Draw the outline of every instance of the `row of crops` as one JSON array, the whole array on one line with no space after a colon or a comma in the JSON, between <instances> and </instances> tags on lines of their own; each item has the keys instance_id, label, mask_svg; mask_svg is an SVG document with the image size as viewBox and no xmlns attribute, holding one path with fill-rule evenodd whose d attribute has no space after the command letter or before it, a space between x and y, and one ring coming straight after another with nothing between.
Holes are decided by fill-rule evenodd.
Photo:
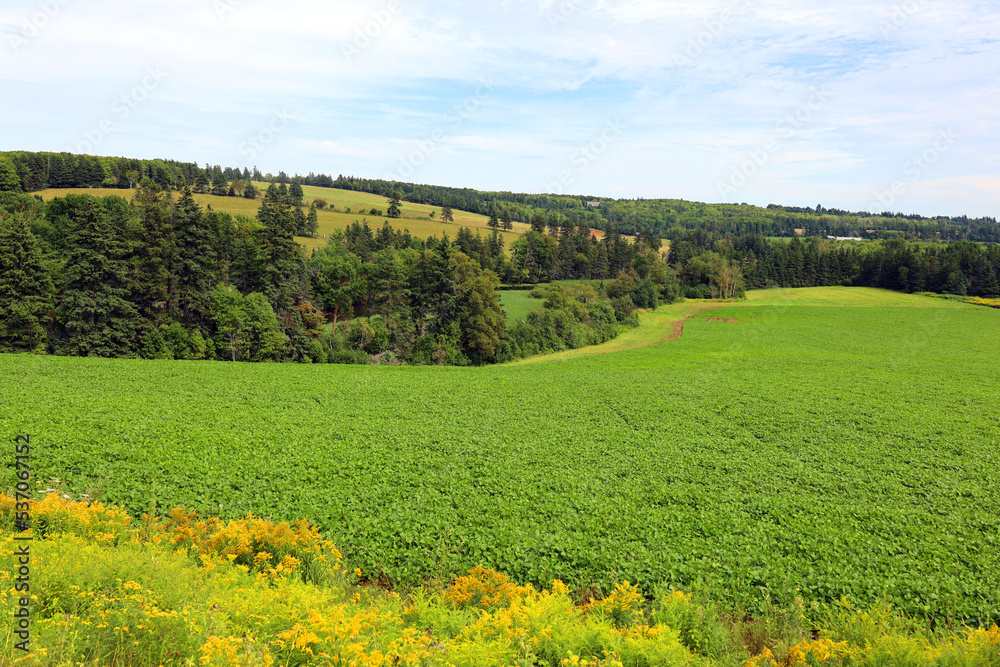
<instances>
[{"instance_id":1,"label":"row of crops","mask_svg":"<svg viewBox=\"0 0 1000 667\"><path fill-rule=\"evenodd\" d=\"M812 604L848 596L862 604L885 598L912 614L1000 621L1000 409L997 311L928 300L927 307L813 306L775 300L705 312L686 322L683 337L666 345L560 362L487 368L309 366L0 356L2 435L31 432L39 479L58 478L73 492L95 494L139 512L181 506L234 519L249 511L278 519L309 518L372 578L403 585L453 575L481 563L527 583L545 584L558 577L576 589L609 589L625 578L649 591L659 582L706 591L727 604L755 608L769 597L799 595Z\"/></svg>"}]
</instances>

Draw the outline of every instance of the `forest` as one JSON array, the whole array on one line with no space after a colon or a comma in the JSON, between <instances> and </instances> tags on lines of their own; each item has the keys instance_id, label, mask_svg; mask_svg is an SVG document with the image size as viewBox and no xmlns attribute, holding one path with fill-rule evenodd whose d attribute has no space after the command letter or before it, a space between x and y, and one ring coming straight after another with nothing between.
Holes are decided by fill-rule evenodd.
<instances>
[{"instance_id":1,"label":"forest","mask_svg":"<svg viewBox=\"0 0 1000 667\"><path fill-rule=\"evenodd\" d=\"M31 192L47 188L102 187L130 188L147 179L165 189L189 186L196 192L236 196L258 197L253 182L293 183L366 192L389 197L398 192L404 201L458 209L488 215L494 212L526 224L537 214L566 219L570 224L602 230L617 229L621 234L664 238L685 230L701 229L731 235L760 234L767 237L822 236L855 236L867 239L902 238L906 240L1000 242L1000 227L994 217L928 217L898 212L854 212L820 206L814 208L771 205L765 208L744 204L712 204L673 199L613 199L590 196L490 192L460 188L311 173L304 176L262 173L257 169L214 166L168 160L147 160L54 153L20 151L0 153L0 190Z\"/></svg>"},{"instance_id":2,"label":"forest","mask_svg":"<svg viewBox=\"0 0 1000 667\"><path fill-rule=\"evenodd\" d=\"M386 222L375 231L363 220L333 234L324 247L308 257L294 238L303 228L289 188L272 184L265 192L255 219L199 207L188 188L175 195L154 184L139 186L131 202L117 196L70 195L47 202L25 194L0 192L0 310L8 315L0 325L0 350L82 356L358 363L482 364L600 342L616 335L620 326L634 324L636 306L651 307L680 297L675 275L653 249L611 234L601 244L587 231L567 227L561 239L533 230L513 242L509 257L497 230L485 238L462 227L456 237L416 239ZM551 290L539 296L540 310L510 328L499 301L500 276L536 281L564 271L559 258L568 258L565 271L612 280Z\"/></svg>"}]
</instances>

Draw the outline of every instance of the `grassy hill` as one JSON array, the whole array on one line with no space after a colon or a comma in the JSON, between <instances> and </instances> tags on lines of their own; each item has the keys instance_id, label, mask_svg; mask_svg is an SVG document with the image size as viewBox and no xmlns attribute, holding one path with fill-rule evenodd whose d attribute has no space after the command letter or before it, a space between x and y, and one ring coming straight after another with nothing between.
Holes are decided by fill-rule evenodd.
<instances>
[{"instance_id":1,"label":"grassy hill","mask_svg":"<svg viewBox=\"0 0 1000 667\"><path fill-rule=\"evenodd\" d=\"M138 514L155 502L235 519L250 511L279 519L309 518L373 579L405 585L463 572L480 563L537 586L559 577L574 589L607 590L626 579L648 591L664 581L681 588L697 587L728 608L762 611L775 601L801 597L808 607L846 597L863 606L885 600L908 613L939 620L1000 621L1000 564L995 557L1000 526L1000 428L995 384L1000 362L994 352L1000 312L954 302L862 288L818 288L753 293L745 303L687 302L645 314L638 329L602 347L498 367L350 367L0 356L0 373L8 380L0 408L2 437L33 433L37 479L60 478L72 493L95 493Z\"/></svg>"},{"instance_id":2,"label":"grassy hill","mask_svg":"<svg viewBox=\"0 0 1000 667\"><path fill-rule=\"evenodd\" d=\"M439 217L433 220L428 217L431 212L440 213L440 209L433 206L403 202L401 208L402 214L400 219L371 216L367 213L372 207L384 211L387 207L387 200L381 196L359 192L310 186L303 186L305 207L309 206L314 199L321 198L326 200L332 209L318 210L319 238L298 237L299 243L308 250L321 247L325 244L325 236L338 229L343 229L358 220L367 219L369 226L376 230L387 219L395 229L408 229L415 238L426 238L433 235L439 237L445 232L453 239L458 230L463 227L479 230L485 235L491 232L486 224L488 217L464 211L453 210L454 222L444 224ZM259 200L250 200L242 198L195 194L195 200L203 207L211 206L215 210L255 217L260 204ZM46 200L71 194L90 194L96 196L116 195L131 199L134 189L73 188L69 189L49 189L34 193ZM505 247L531 227L520 223L514 223L514 231L503 232ZM266 189L268 183L254 183L259 189ZM349 208L351 213L344 212Z\"/></svg>"}]
</instances>

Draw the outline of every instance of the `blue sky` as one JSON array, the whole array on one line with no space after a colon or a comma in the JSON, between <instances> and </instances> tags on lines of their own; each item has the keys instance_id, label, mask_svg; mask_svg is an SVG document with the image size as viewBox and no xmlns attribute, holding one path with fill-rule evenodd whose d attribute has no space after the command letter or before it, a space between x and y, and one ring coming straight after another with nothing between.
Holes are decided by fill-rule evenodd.
<instances>
[{"instance_id":1,"label":"blue sky","mask_svg":"<svg viewBox=\"0 0 1000 667\"><path fill-rule=\"evenodd\" d=\"M167 3L128 3L117 0L7 0L0 9L0 92L4 101L0 150L49 150L259 167L264 172L321 172L495 190L833 207L876 212L886 209L934 215L1000 216L1000 2L753 0L674 2L646 0L395 0L357 1L173 0Z\"/></svg>"}]
</instances>

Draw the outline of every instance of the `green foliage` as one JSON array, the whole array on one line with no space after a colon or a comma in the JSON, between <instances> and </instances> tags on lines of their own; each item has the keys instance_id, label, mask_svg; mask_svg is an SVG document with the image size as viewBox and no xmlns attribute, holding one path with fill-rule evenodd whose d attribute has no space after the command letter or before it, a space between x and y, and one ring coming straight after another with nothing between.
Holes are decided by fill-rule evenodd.
<instances>
[{"instance_id":1,"label":"green foliage","mask_svg":"<svg viewBox=\"0 0 1000 667\"><path fill-rule=\"evenodd\" d=\"M259 293L244 295L234 288L219 284L212 293L211 318L215 333L215 343L220 359L235 361L269 361L278 359L286 343L286 337L281 333L276 316L265 296Z\"/></svg>"},{"instance_id":2,"label":"green foliage","mask_svg":"<svg viewBox=\"0 0 1000 667\"><path fill-rule=\"evenodd\" d=\"M376 315L370 318L357 318L351 321L350 330L347 339L349 344L359 350L375 356L388 348L389 333L381 316Z\"/></svg>"},{"instance_id":3,"label":"green foliage","mask_svg":"<svg viewBox=\"0 0 1000 667\"><path fill-rule=\"evenodd\" d=\"M7 158L0 156L0 192L22 192L22 187L21 180L15 167Z\"/></svg>"},{"instance_id":4,"label":"green foliage","mask_svg":"<svg viewBox=\"0 0 1000 667\"><path fill-rule=\"evenodd\" d=\"M0 213L0 311L3 315L0 325L0 352L31 352L44 350L48 337L48 326L52 319L49 315L54 297L54 288L49 268L44 261L40 245L23 215L14 215L9 218Z\"/></svg>"},{"instance_id":5,"label":"green foliage","mask_svg":"<svg viewBox=\"0 0 1000 667\"><path fill-rule=\"evenodd\" d=\"M128 251L122 227L113 227L106 213L92 201L84 201L75 216L68 242L69 249L66 264L63 270L63 285L59 307L59 317L63 327L63 338L58 345L62 352L79 356L130 356L134 350L134 328L138 315L135 305L129 300L128 273L126 261Z\"/></svg>"},{"instance_id":6,"label":"green foliage","mask_svg":"<svg viewBox=\"0 0 1000 667\"><path fill-rule=\"evenodd\" d=\"M666 345L547 363L479 368L365 368L229 364L127 365L120 362L52 357L0 356L0 374L19 378L2 394L5 437L27 430L39 434L36 478L59 477L78 493L100 484L107 498L145 512L151 479L167 504L211 508L235 519L250 509L280 518L310 517L350 553L364 571L393 582L418 582L437 573L444 553L459 568L484 563L538 586L557 576L576 588L603 588L625 578L650 592L660 581L687 591L695 585L723 608L764 609L761 591L769 590L784 609L798 595L807 608L848 595L862 609L884 598L906 614L980 622L997 618L1000 569L994 556L1000 524L992 478L1000 429L988 416L1000 363L994 354L997 310L937 299L841 288L809 290L801 306L790 290L754 297L750 305L711 310L686 321L682 338ZM449 353L447 333L418 344L429 362ZM37 396L67 396L65 410L51 411Z\"/></svg>"}]
</instances>

